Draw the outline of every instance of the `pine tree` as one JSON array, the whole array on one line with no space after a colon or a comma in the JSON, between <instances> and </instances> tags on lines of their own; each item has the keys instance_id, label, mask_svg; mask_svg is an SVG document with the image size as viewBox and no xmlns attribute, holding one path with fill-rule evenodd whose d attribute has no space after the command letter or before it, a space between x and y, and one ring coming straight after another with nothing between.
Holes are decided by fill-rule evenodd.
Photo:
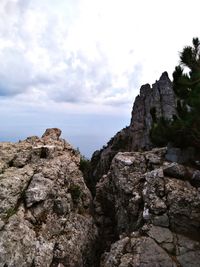
<instances>
[{"instance_id":1,"label":"pine tree","mask_svg":"<svg viewBox=\"0 0 200 267\"><path fill-rule=\"evenodd\" d=\"M192 146L200 148L200 85L200 42L198 38L193 38L193 46L186 46L180 54L180 65L176 67L173 76L173 87L176 94L178 98L177 109L178 115L178 119L172 122L172 133L176 135L181 128L183 136L177 135L182 140L182 144L176 141L177 138L175 138L175 144L178 144L180 146Z\"/></svg>"},{"instance_id":2,"label":"pine tree","mask_svg":"<svg viewBox=\"0 0 200 267\"><path fill-rule=\"evenodd\" d=\"M191 146L200 149L200 42L198 38L193 38L192 46L186 46L180 54L180 64L176 66L173 75L173 88L178 100L177 101L177 116L171 121L166 121L162 118L152 129L151 133L152 141L157 145L165 145L170 141L174 146L181 147L187 147ZM167 131L163 131L163 127L165 127ZM157 140L157 136L159 136L158 141ZM160 143L161 138L162 142Z\"/></svg>"}]
</instances>

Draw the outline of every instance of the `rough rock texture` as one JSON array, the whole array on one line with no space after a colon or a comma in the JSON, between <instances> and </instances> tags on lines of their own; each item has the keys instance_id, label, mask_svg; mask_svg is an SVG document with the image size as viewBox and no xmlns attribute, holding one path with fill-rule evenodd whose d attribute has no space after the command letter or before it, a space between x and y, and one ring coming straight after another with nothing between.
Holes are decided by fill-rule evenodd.
<instances>
[{"instance_id":1,"label":"rough rock texture","mask_svg":"<svg viewBox=\"0 0 200 267\"><path fill-rule=\"evenodd\" d=\"M100 233L101 237L104 241L102 245L107 252L104 253L101 260L101 267L123 267L160 266L165 267L169 266L178 267L199 266L200 256L200 185L194 182L195 177L199 177L199 171L191 167L165 161L166 148L162 148L144 152L132 152L118 153L113 160L108 174L103 176L97 185L95 202L96 212L96 220L101 230Z\"/></svg>"},{"instance_id":2,"label":"rough rock texture","mask_svg":"<svg viewBox=\"0 0 200 267\"><path fill-rule=\"evenodd\" d=\"M56 129L47 129L41 139L37 137L30 137L23 141L15 144L11 143L0 143L0 199L1 203L0 210L0 267L29 267L66 266L68 267L95 266L95 253L94 244L96 244L97 234L97 229L90 213L92 197L85 184L79 169L80 155L64 140L59 138L61 131Z\"/></svg>"},{"instance_id":3,"label":"rough rock texture","mask_svg":"<svg viewBox=\"0 0 200 267\"><path fill-rule=\"evenodd\" d=\"M93 202L90 192L86 186L79 168L80 156L66 141L60 138L61 131L57 129L47 129L41 139L37 137L30 137L16 144L10 143L0 143L0 267L134 267L198 267L200 260L200 171L194 166L187 166L174 162L166 161L166 148L155 148L151 151L137 152L119 152L113 159L108 173L102 176L96 187L96 196ZM103 253L100 260L99 253Z\"/></svg>"},{"instance_id":4,"label":"rough rock texture","mask_svg":"<svg viewBox=\"0 0 200 267\"><path fill-rule=\"evenodd\" d=\"M172 87L172 83L169 78L167 73L165 71L157 82L151 86L148 84L142 86L140 90L140 95L137 96L134 103L132 111L132 115L130 125L119 132L109 141L106 147L101 150L94 153L91 161L92 163L92 175L95 180L98 181L102 175L106 173L109 169L112 160L115 155L120 151L133 151L148 150L153 147L150 141L149 134L153 121L152 114L158 118L163 117L169 119L171 119L176 112L176 102L174 92Z\"/></svg>"},{"instance_id":5,"label":"rough rock texture","mask_svg":"<svg viewBox=\"0 0 200 267\"><path fill-rule=\"evenodd\" d=\"M142 149L148 149L152 147L149 137L149 133L152 126L153 119L152 116L152 111L155 112L156 119L157 118L163 117L167 119L171 119L176 112L176 106L175 95L172 87L172 83L169 78L167 72L164 72L156 83L152 85L152 89L149 84L143 85L140 90L140 95L136 97L136 99L133 107L131 121L130 125L131 147L131 151L136 151Z\"/></svg>"},{"instance_id":6,"label":"rough rock texture","mask_svg":"<svg viewBox=\"0 0 200 267\"><path fill-rule=\"evenodd\" d=\"M110 167L111 162L113 158L118 152L119 151L129 151L128 147L129 141L129 132L130 128L126 127L116 134L108 143L106 147L99 151L99 150L95 151L92 156L91 161L91 179L90 177L91 185L92 189L94 189L97 183L103 174L107 173Z\"/></svg>"}]
</instances>

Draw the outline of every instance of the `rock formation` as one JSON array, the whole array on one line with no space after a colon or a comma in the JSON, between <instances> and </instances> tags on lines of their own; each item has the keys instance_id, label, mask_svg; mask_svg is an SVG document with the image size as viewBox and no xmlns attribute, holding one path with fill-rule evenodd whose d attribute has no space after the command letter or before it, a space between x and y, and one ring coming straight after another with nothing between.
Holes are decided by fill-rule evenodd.
<instances>
[{"instance_id":1,"label":"rock formation","mask_svg":"<svg viewBox=\"0 0 200 267\"><path fill-rule=\"evenodd\" d=\"M96 187L96 196L93 202L90 192L86 186L79 168L80 156L65 140L59 138L61 131L57 129L48 129L42 137L30 137L18 143L0 143L0 196L1 200L0 215L0 267L99 267L151 267L155 266L198 267L200 260L200 172L197 167L187 166L172 162L165 160L166 148L156 149L144 152L119 152L113 159L108 173L102 176Z\"/></svg>"},{"instance_id":2,"label":"rock formation","mask_svg":"<svg viewBox=\"0 0 200 267\"><path fill-rule=\"evenodd\" d=\"M27 138L26 140L15 144L11 143L0 143L0 197L1 201L0 214L0 267L37 267L60 266L77 267L86 266L88 267L95 266L95 247L97 236L97 230L90 212L92 201L91 195L83 180L79 167L80 155L64 140L59 138L61 131L58 129L47 129L42 138L34 137Z\"/></svg>"},{"instance_id":3,"label":"rock formation","mask_svg":"<svg viewBox=\"0 0 200 267\"><path fill-rule=\"evenodd\" d=\"M148 84L144 85L140 88L140 95L137 96L133 105L131 121L129 126L123 129L114 136L108 143L106 147L101 150L94 153L91 161L92 167L92 176L97 182L101 176L107 172L110 166L112 160L115 155L120 151L129 151L148 150L152 148L153 146L150 140L149 134L152 126L153 120L152 116L155 116L157 118L163 117L167 119L171 119L176 112L176 102L174 92L172 87L172 83L169 78L167 72L165 72L161 75L160 79L153 84L152 87Z\"/></svg>"},{"instance_id":4,"label":"rock formation","mask_svg":"<svg viewBox=\"0 0 200 267\"><path fill-rule=\"evenodd\" d=\"M95 202L96 210L96 220L101 230L101 237L104 242L104 250L108 250L103 254L100 267L148 267L159 266L166 267L170 266L185 267L199 266L200 258L200 190L198 181L200 178L200 171L196 169L175 163L167 162L165 158L166 149L164 148L145 152L132 152L118 153L113 160L109 172L101 178L97 185Z\"/></svg>"},{"instance_id":5,"label":"rock formation","mask_svg":"<svg viewBox=\"0 0 200 267\"><path fill-rule=\"evenodd\" d=\"M185 156L179 149L153 148L149 135L154 120L163 117L170 120L176 113L176 102L171 82L168 77L167 73L163 73L160 79L151 88L149 84L141 86L140 95L136 98L133 108L130 126L117 133L108 143L105 148L94 153L92 159L92 172L96 185L96 195L94 200L95 208L95 219L99 229L102 252L100 267L152 267L156 266L169 267L195 267L199 266L200 258L200 181L199 160L195 161L193 151L188 150ZM182 165L188 159L192 160L190 166Z\"/></svg>"},{"instance_id":6,"label":"rock formation","mask_svg":"<svg viewBox=\"0 0 200 267\"><path fill-rule=\"evenodd\" d=\"M166 72L152 87L145 85L141 87L140 94L136 99L133 109L130 126L117 133L109 142L103 150L94 153L92 161L93 176L94 180L91 189L95 188L96 194L94 200L86 185L80 170L80 154L64 140L60 138L61 132L58 128L47 129L41 138L34 136L18 143L0 143L0 267L159 267L198 267L200 260L200 169L199 158L193 158L193 151L189 151L183 156L176 148L153 148L149 138L149 133L154 119L162 116L169 119L175 114L175 99L170 81ZM183 164L189 158L190 165Z\"/></svg>"}]
</instances>

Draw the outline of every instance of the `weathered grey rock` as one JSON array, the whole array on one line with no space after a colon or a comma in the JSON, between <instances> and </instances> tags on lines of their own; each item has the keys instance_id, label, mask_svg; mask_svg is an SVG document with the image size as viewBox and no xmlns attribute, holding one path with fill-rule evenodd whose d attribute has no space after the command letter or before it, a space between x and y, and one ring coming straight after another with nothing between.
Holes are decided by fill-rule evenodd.
<instances>
[{"instance_id":1,"label":"weathered grey rock","mask_svg":"<svg viewBox=\"0 0 200 267\"><path fill-rule=\"evenodd\" d=\"M111 243L110 251L104 254L101 263L101 267L124 266L175 266L180 267L193 266L197 267L199 258L200 248L199 237L200 219L200 193L199 189L191 184L191 177L199 172L193 168L177 164L166 162L165 157L166 149L154 149L151 151L118 153L113 160L108 174L103 176L97 184L95 201L96 211L96 220L101 229L100 233L103 240L108 249Z\"/></svg>"},{"instance_id":2,"label":"weathered grey rock","mask_svg":"<svg viewBox=\"0 0 200 267\"><path fill-rule=\"evenodd\" d=\"M160 79L153 84L152 87L148 84L144 85L140 88L140 94L136 98L133 106L130 125L117 133L108 143L103 149L94 153L91 161L92 165L92 176L95 181L99 180L103 174L106 174L109 169L112 160L115 155L119 152L150 150L153 146L150 140L150 131L152 127L153 123L152 110L154 113L154 115L157 119L161 117L168 119L172 119L172 118L176 113L176 101L174 92L172 87L172 83L169 78L167 73L165 72L161 75ZM157 165L156 160L152 165Z\"/></svg>"},{"instance_id":3,"label":"weathered grey rock","mask_svg":"<svg viewBox=\"0 0 200 267\"><path fill-rule=\"evenodd\" d=\"M148 236L155 240L157 244L158 244L164 249L168 251L166 252L173 254L175 247L173 233L167 228L160 227L156 226L151 226L150 229L147 234L148 234Z\"/></svg>"},{"instance_id":4,"label":"weathered grey rock","mask_svg":"<svg viewBox=\"0 0 200 267\"><path fill-rule=\"evenodd\" d=\"M100 267L113 267L117 266L124 267L130 266L135 267L150 267L154 266L171 267L175 266L172 260L166 252L158 245L156 243L153 239L146 237L135 238L131 238L125 237L125 238L117 242L112 245L110 253L105 254L103 258Z\"/></svg>"},{"instance_id":5,"label":"weathered grey rock","mask_svg":"<svg viewBox=\"0 0 200 267\"><path fill-rule=\"evenodd\" d=\"M19 200L23 197L24 193L25 190L34 172L32 168L28 165L23 168L18 169L13 167L9 168L6 168L2 174L0 174L0 199L1 203L0 210L0 217L1 219L5 219L10 216L10 214L14 213L15 209L17 209L18 203Z\"/></svg>"},{"instance_id":6,"label":"weathered grey rock","mask_svg":"<svg viewBox=\"0 0 200 267\"><path fill-rule=\"evenodd\" d=\"M190 181L192 185L196 187L200 187L200 171L199 170L195 170L194 172L193 170L192 176Z\"/></svg>"},{"instance_id":7,"label":"weathered grey rock","mask_svg":"<svg viewBox=\"0 0 200 267\"><path fill-rule=\"evenodd\" d=\"M53 187L53 181L47 178L44 178L44 177L41 172L36 174L35 173L31 180L30 184L27 189L25 193L26 202L26 206L29 207L32 205L37 203L38 202L45 200L50 192L52 187Z\"/></svg>"},{"instance_id":8,"label":"weathered grey rock","mask_svg":"<svg viewBox=\"0 0 200 267\"><path fill-rule=\"evenodd\" d=\"M117 267L115 266L125 267L129 266L136 267L142 266L149 267L155 266L188 267L186 266L199 267L199 261L200 251L199 242L189 239L184 236L175 234L166 229L163 231L165 231L162 236L162 228L158 230L153 227L151 228L154 229L149 231L149 237L140 236L132 237L125 237L116 242L112 244L110 251L103 254L101 260L101 267Z\"/></svg>"},{"instance_id":9,"label":"weathered grey rock","mask_svg":"<svg viewBox=\"0 0 200 267\"><path fill-rule=\"evenodd\" d=\"M163 214L159 216L152 216L152 220L154 225L157 226L165 227L169 227L169 218L167 214Z\"/></svg>"},{"instance_id":10,"label":"weathered grey rock","mask_svg":"<svg viewBox=\"0 0 200 267\"><path fill-rule=\"evenodd\" d=\"M175 162L172 163L166 166L163 170L163 171L166 177L167 176L172 177L185 180L189 180L187 168L186 167Z\"/></svg>"},{"instance_id":11,"label":"weathered grey rock","mask_svg":"<svg viewBox=\"0 0 200 267\"><path fill-rule=\"evenodd\" d=\"M165 176L173 177L178 179L185 180L189 181L191 185L197 188L200 187L200 172L198 169L192 168L188 166L179 164L175 162L174 162L166 165L163 169Z\"/></svg>"},{"instance_id":12,"label":"weathered grey rock","mask_svg":"<svg viewBox=\"0 0 200 267\"><path fill-rule=\"evenodd\" d=\"M157 164L160 160L161 165L166 149L154 149L153 151L144 153L138 152L134 152L118 153L113 160L110 170L107 175L104 175L100 180L96 188L96 197L94 202L96 207L96 219L102 230L102 239L109 241L104 246L109 246L110 242L118 236L124 233L128 233L137 230L143 223L145 210L143 196L144 192L145 174L148 168L150 158L156 158ZM147 221L149 218L149 206L146 210ZM158 200L158 206L161 204ZM156 197L154 193L154 199Z\"/></svg>"},{"instance_id":13,"label":"weathered grey rock","mask_svg":"<svg viewBox=\"0 0 200 267\"><path fill-rule=\"evenodd\" d=\"M155 226L157 227L153 226L152 226L148 232L148 235L158 243L160 244L165 243L172 243L173 241L173 236L170 230L166 228Z\"/></svg>"},{"instance_id":14,"label":"weathered grey rock","mask_svg":"<svg viewBox=\"0 0 200 267\"><path fill-rule=\"evenodd\" d=\"M16 214L17 215L13 215L0 233L0 266L7 266L11 267L18 266L31 266L34 258L35 250L36 238L36 234L31 224L27 221L22 219L20 215Z\"/></svg>"},{"instance_id":15,"label":"weathered grey rock","mask_svg":"<svg viewBox=\"0 0 200 267\"><path fill-rule=\"evenodd\" d=\"M185 182L181 180L165 178L165 185L166 199L168 206L168 214L170 222L170 225L172 229L178 232L185 233L189 233L192 235L199 235L200 219L200 192L188 182Z\"/></svg>"},{"instance_id":16,"label":"weathered grey rock","mask_svg":"<svg viewBox=\"0 0 200 267\"><path fill-rule=\"evenodd\" d=\"M181 148L168 147L166 155L166 160L173 162L176 162L181 164L186 163L195 159L195 155L194 150L193 148L179 149Z\"/></svg>"},{"instance_id":17,"label":"weathered grey rock","mask_svg":"<svg viewBox=\"0 0 200 267\"><path fill-rule=\"evenodd\" d=\"M91 214L92 197L84 182L82 175L79 169L80 155L64 140L59 138L61 131L58 129L48 129L41 139L37 137L30 137L25 140L15 144L9 143L0 144L0 198L1 202L0 213L0 267L32 267L64 266L73 267L77 266L84 267L89 267L94 266L96 260L95 251L95 244L98 236L97 229Z\"/></svg>"},{"instance_id":18,"label":"weathered grey rock","mask_svg":"<svg viewBox=\"0 0 200 267\"><path fill-rule=\"evenodd\" d=\"M151 213L155 215L161 215L167 212L167 206L165 194L165 186L163 170L160 168L146 173L145 176L146 183L145 183L143 192L144 200L146 203Z\"/></svg>"},{"instance_id":19,"label":"weathered grey rock","mask_svg":"<svg viewBox=\"0 0 200 267\"><path fill-rule=\"evenodd\" d=\"M43 139L48 139L59 140L59 138L61 134L61 130L57 128L49 128L48 130L47 128L45 132L42 136Z\"/></svg>"},{"instance_id":20,"label":"weathered grey rock","mask_svg":"<svg viewBox=\"0 0 200 267\"><path fill-rule=\"evenodd\" d=\"M152 147L151 141L150 140L149 133L151 129L153 121L152 114L152 109L154 109L154 112L157 119L161 117L168 119L172 119L173 115L176 114L175 106L176 106L175 100L175 96L172 88L172 84L166 72L164 72L156 83L152 85L152 89L149 84L143 85L140 90L140 95L136 99L133 107L130 128L130 135L132 140L131 145L131 150L148 149Z\"/></svg>"},{"instance_id":21,"label":"weathered grey rock","mask_svg":"<svg viewBox=\"0 0 200 267\"><path fill-rule=\"evenodd\" d=\"M176 249L177 259L180 264L180 266L186 267L188 266L195 267L199 265L200 259L200 246L199 242L195 241L192 240L184 236L178 235L177 236L177 247Z\"/></svg>"}]
</instances>

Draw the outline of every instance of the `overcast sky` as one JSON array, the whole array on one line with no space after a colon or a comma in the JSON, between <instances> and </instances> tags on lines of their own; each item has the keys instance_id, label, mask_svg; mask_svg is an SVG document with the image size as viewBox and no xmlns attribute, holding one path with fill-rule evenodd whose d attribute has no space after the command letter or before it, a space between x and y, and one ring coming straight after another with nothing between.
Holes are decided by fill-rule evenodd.
<instances>
[{"instance_id":1,"label":"overcast sky","mask_svg":"<svg viewBox=\"0 0 200 267\"><path fill-rule=\"evenodd\" d=\"M199 36L199 16L200 4L199 0L150 0L8 0L0 0L0 121L1 128L0 135L0 141L17 141L31 135L41 135L47 127L58 127L62 129L64 137L87 156L107 142L117 131L129 124L132 105L141 85L145 83L154 83L160 76L163 71L168 71L170 77L179 59L178 53L186 45L190 45L193 37Z\"/></svg>"}]
</instances>

